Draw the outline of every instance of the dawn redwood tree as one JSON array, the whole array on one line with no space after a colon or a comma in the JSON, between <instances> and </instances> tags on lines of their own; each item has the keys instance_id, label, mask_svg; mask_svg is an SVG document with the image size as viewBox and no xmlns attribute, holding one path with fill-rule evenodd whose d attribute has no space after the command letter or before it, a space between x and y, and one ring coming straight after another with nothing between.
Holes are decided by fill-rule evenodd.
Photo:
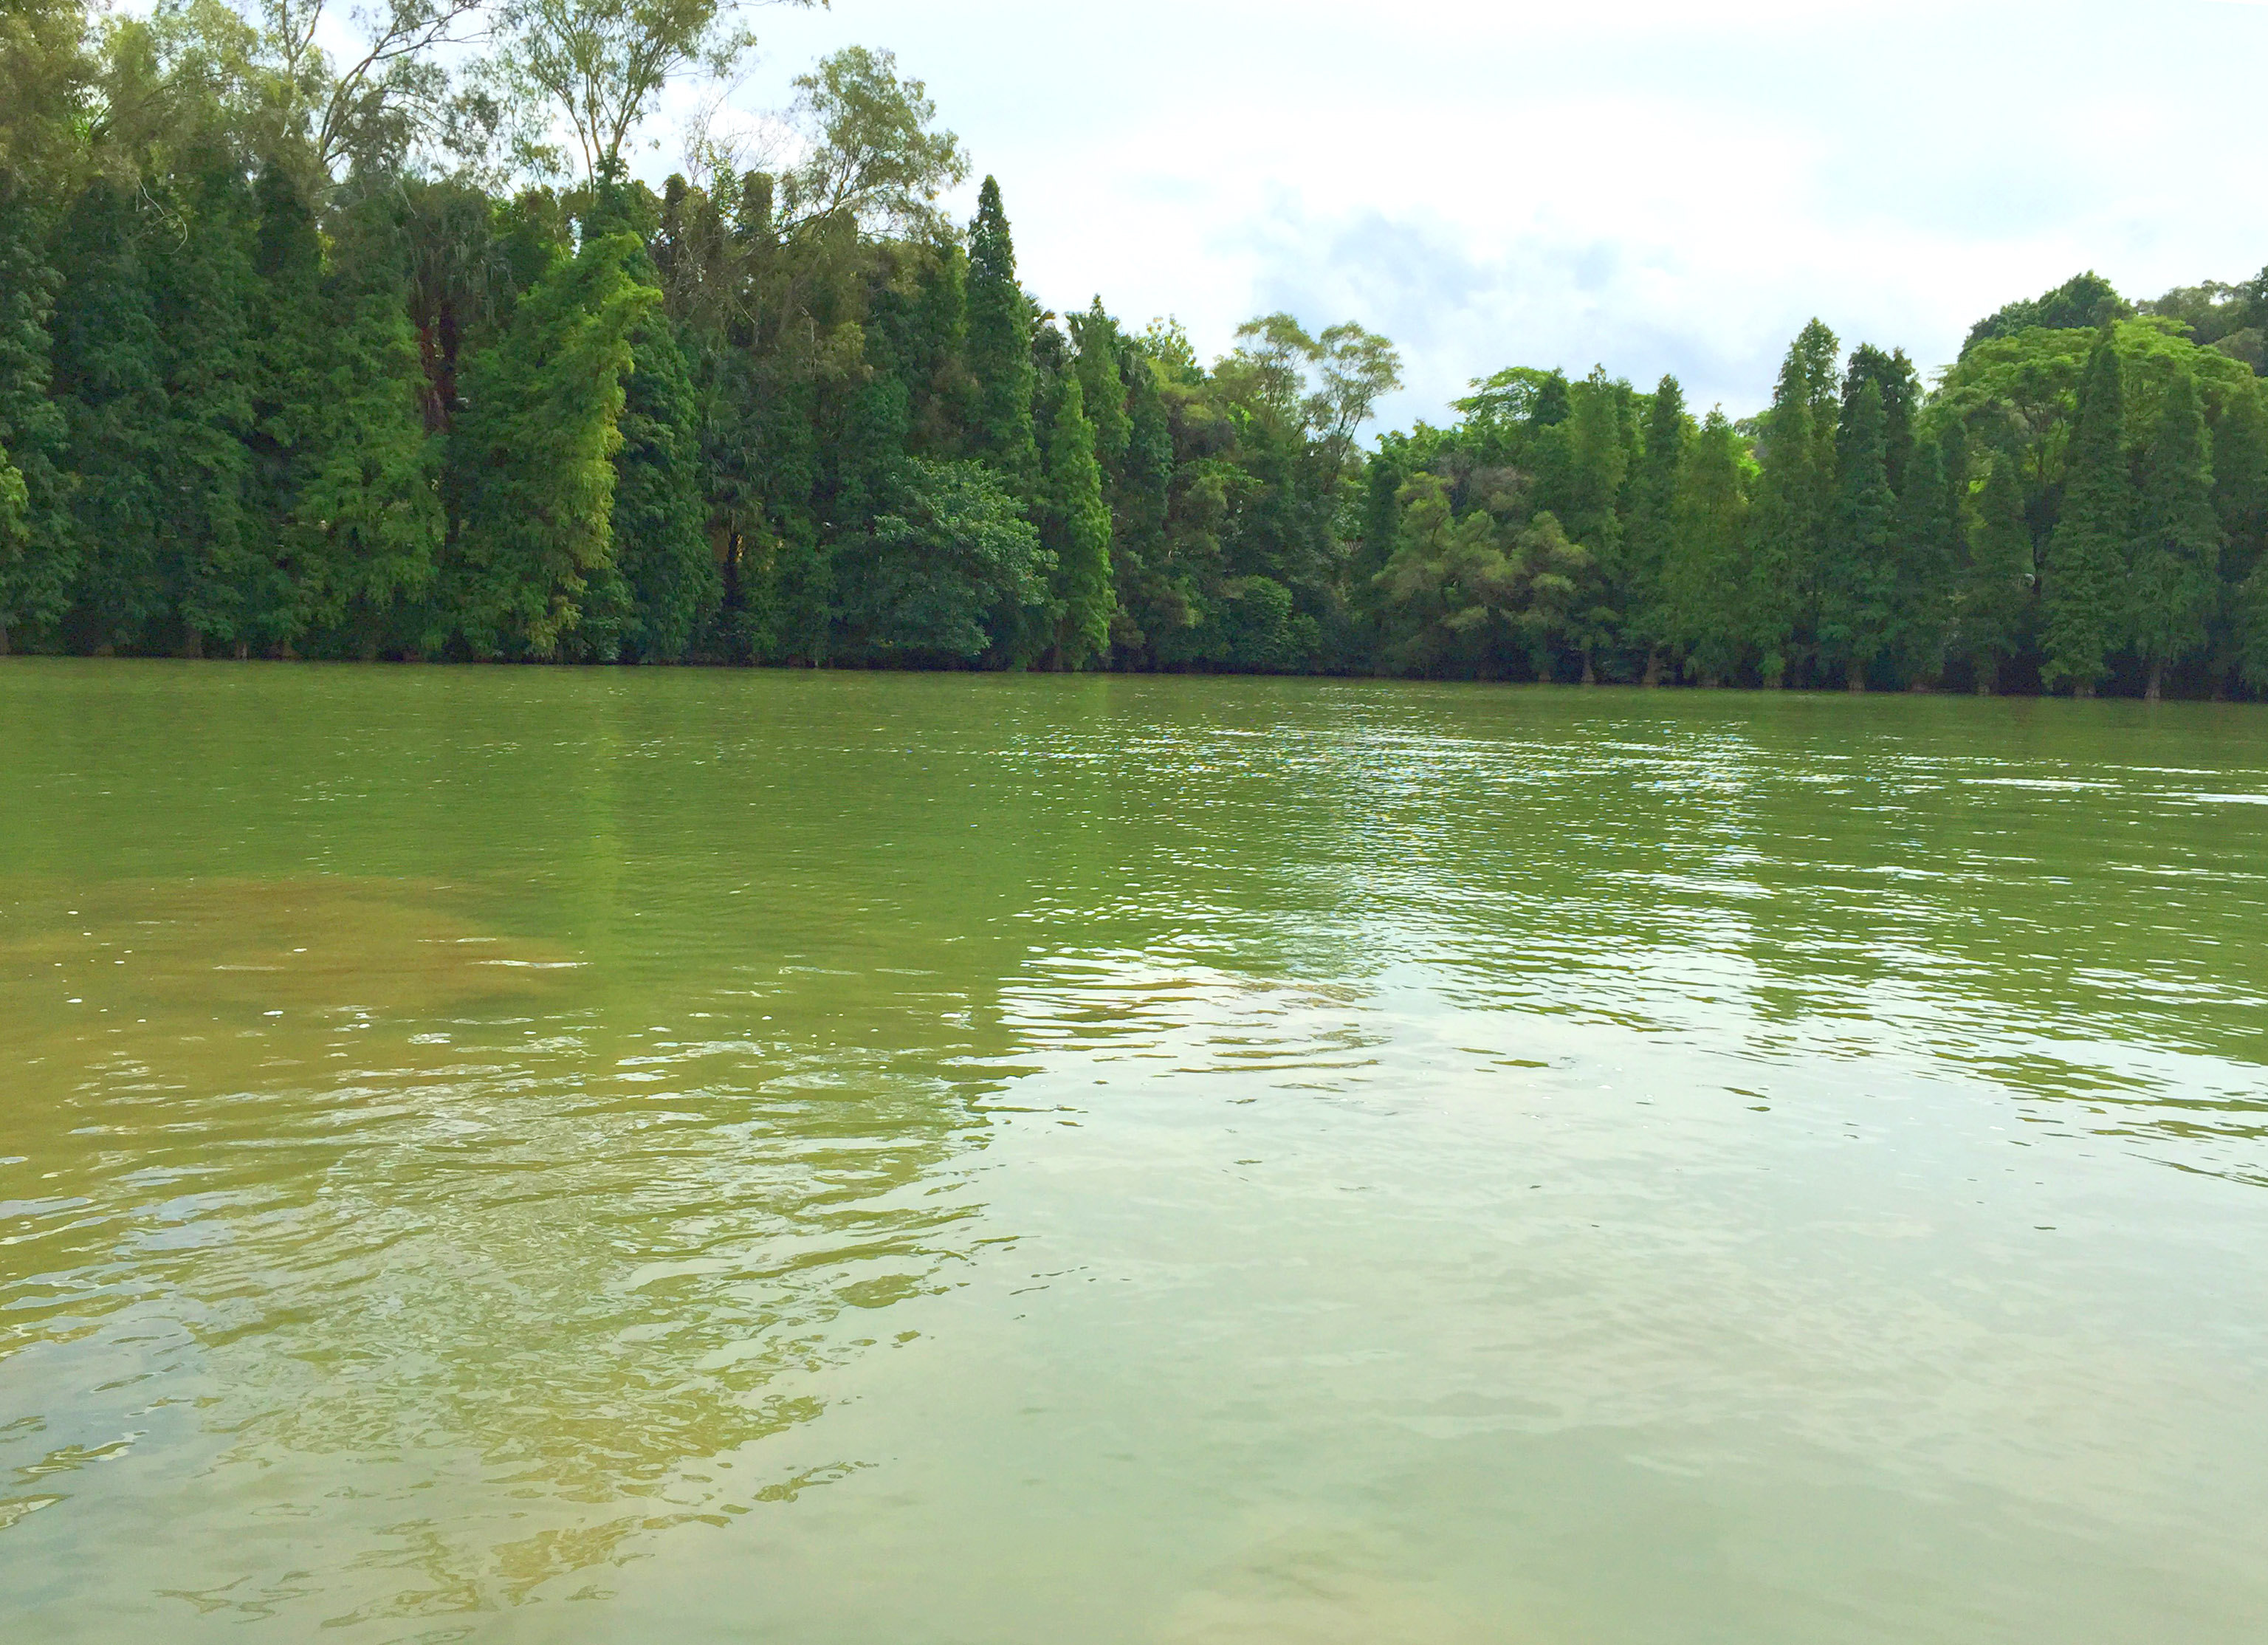
<instances>
[{"instance_id":1,"label":"dawn redwood tree","mask_svg":"<svg viewBox=\"0 0 2268 1645\"><path fill-rule=\"evenodd\" d=\"M463 511L446 580L437 643L455 634L475 657L555 658L579 628L591 581L614 572L612 520L625 380L634 367L630 336L660 294L629 272L644 250L631 234L588 240L572 257L560 256L519 301L506 336L472 360L465 374L465 409L455 427L457 478Z\"/></svg>"},{"instance_id":2,"label":"dawn redwood tree","mask_svg":"<svg viewBox=\"0 0 2268 1645\"><path fill-rule=\"evenodd\" d=\"M246 656L254 645L282 643L292 631L291 580L248 513L254 384L259 373L251 318L261 295L254 266L253 203L241 173L217 156L200 167L168 206L185 220L180 229L164 228L150 237L151 285L169 417L159 469L158 550L188 653L218 644Z\"/></svg>"},{"instance_id":3,"label":"dawn redwood tree","mask_svg":"<svg viewBox=\"0 0 2268 1645\"><path fill-rule=\"evenodd\" d=\"M2080 385L2062 513L2050 544L2044 580L2045 653L2042 678L2051 685L2066 684L2079 697L2091 697L2108 670L2108 656L2122 629L2119 584L2134 523L2134 500L2126 455L2122 370L2112 339L2107 330L2095 343Z\"/></svg>"},{"instance_id":4,"label":"dawn redwood tree","mask_svg":"<svg viewBox=\"0 0 2268 1645\"><path fill-rule=\"evenodd\" d=\"M1982 696L1994 693L2002 667L2026 646L2033 623L2036 550L2014 456L1996 452L1990 458L1956 593L1956 617L1961 642L1972 664L1976 690Z\"/></svg>"},{"instance_id":5,"label":"dawn redwood tree","mask_svg":"<svg viewBox=\"0 0 2268 1645\"><path fill-rule=\"evenodd\" d=\"M1893 554L1889 595L1890 616L1889 652L1904 681L1913 690L1934 685L1941 675L1951 623L1955 544L1951 498L1946 481L1942 443L1926 431L1914 437L1907 461L1905 490L1898 498L1893 532Z\"/></svg>"},{"instance_id":6,"label":"dawn redwood tree","mask_svg":"<svg viewBox=\"0 0 2268 1645\"><path fill-rule=\"evenodd\" d=\"M1075 363L1086 414L1094 429L1095 453L1108 479L1116 480L1122 471L1132 433L1129 413L1129 392L1121 373L1123 344L1116 322L1107 313L1098 294L1086 314L1071 317L1078 350Z\"/></svg>"},{"instance_id":7,"label":"dawn redwood tree","mask_svg":"<svg viewBox=\"0 0 2268 1645\"><path fill-rule=\"evenodd\" d=\"M1094 428L1085 415L1079 378L1066 373L1058 382L1047 450L1047 501L1043 540L1057 557L1057 601L1062 610L1055 649L1062 667L1077 671L1107 654L1116 595L1110 557L1110 518L1102 498L1101 469L1095 455Z\"/></svg>"},{"instance_id":8,"label":"dawn redwood tree","mask_svg":"<svg viewBox=\"0 0 2268 1645\"><path fill-rule=\"evenodd\" d=\"M348 654L373 659L387 646L416 650L431 620L419 618L416 605L431 589L443 556L447 524L440 491L444 439L425 424L429 383L407 302L403 246L381 197L364 202L345 218L324 294L325 334L317 360L319 396L305 445L293 522L310 566L314 622L333 633Z\"/></svg>"},{"instance_id":9,"label":"dawn redwood tree","mask_svg":"<svg viewBox=\"0 0 2268 1645\"><path fill-rule=\"evenodd\" d=\"M1756 657L1759 674L1767 688L1783 684L1808 638L1837 483L1835 383L1837 342L1832 331L1815 318L1800 333L1785 359L1766 420L1755 524L1756 542L1748 568L1744 639Z\"/></svg>"},{"instance_id":10,"label":"dawn redwood tree","mask_svg":"<svg viewBox=\"0 0 2268 1645\"><path fill-rule=\"evenodd\" d=\"M1035 379L1032 358L1032 314L1018 281L1012 239L997 181L988 175L982 187L977 214L970 228L966 324L968 368L975 384L970 430L971 452L1007 478L1011 487L1030 496L1036 492L1040 469L1033 420Z\"/></svg>"},{"instance_id":11,"label":"dawn redwood tree","mask_svg":"<svg viewBox=\"0 0 2268 1645\"><path fill-rule=\"evenodd\" d=\"M1738 435L1720 409L1712 409L1691 440L1680 469L1671 535L1661 581L1664 641L1683 663L1688 677L1706 687L1727 684L1742 661L1742 636L1753 630L1742 600L1752 581L1744 572L1751 539L1749 505Z\"/></svg>"},{"instance_id":12,"label":"dawn redwood tree","mask_svg":"<svg viewBox=\"0 0 2268 1645\"><path fill-rule=\"evenodd\" d=\"M1837 498L1819 568L1820 610L1818 634L1822 663L1843 667L1847 690L1865 691L1869 670L1891 641L1896 499L1888 478L1885 408L1880 386L1873 380L1862 380L1840 431Z\"/></svg>"},{"instance_id":13,"label":"dawn redwood tree","mask_svg":"<svg viewBox=\"0 0 2268 1645\"><path fill-rule=\"evenodd\" d=\"M132 194L110 177L97 177L81 191L58 229L55 261L62 277L54 320L54 388L65 418L77 576L72 592L77 642L97 653L138 643L157 625L169 604L158 556L158 518L166 504L157 477L168 462L169 417L159 360L159 336L144 262L142 231Z\"/></svg>"},{"instance_id":14,"label":"dawn redwood tree","mask_svg":"<svg viewBox=\"0 0 2268 1645\"><path fill-rule=\"evenodd\" d=\"M2132 557L2125 579L2129 636L2146 670L2146 697L2154 702L2161 698L2165 671L2204 648L2218 592L2218 565L2224 534L2214 508L2205 424L2195 380L2188 372L2177 372L2168 385L2143 461Z\"/></svg>"},{"instance_id":15,"label":"dawn redwood tree","mask_svg":"<svg viewBox=\"0 0 2268 1645\"><path fill-rule=\"evenodd\" d=\"M2211 435L2215 500L2225 538L2213 620L2211 663L2215 694L2224 694L2240 660L2242 591L2255 568L2262 563L2264 544L2268 544L2268 385L2254 385L2248 391L2226 395Z\"/></svg>"},{"instance_id":16,"label":"dawn redwood tree","mask_svg":"<svg viewBox=\"0 0 2268 1645\"><path fill-rule=\"evenodd\" d=\"M244 526L251 547L262 550L274 573L266 608L248 614L246 638L281 645L298 638L320 611L330 580L320 527L301 505L301 496L324 456L335 394L322 367L337 338L323 288L322 247L313 210L281 167L264 167L254 189L253 298L247 315L251 417L245 441L247 451Z\"/></svg>"},{"instance_id":17,"label":"dawn redwood tree","mask_svg":"<svg viewBox=\"0 0 2268 1645\"><path fill-rule=\"evenodd\" d=\"M50 631L66 608L77 560L69 509L67 432L62 407L51 395L53 345L50 323L60 277L49 261L34 200L12 173L0 166L0 656L9 651L11 638Z\"/></svg>"},{"instance_id":18,"label":"dawn redwood tree","mask_svg":"<svg viewBox=\"0 0 2268 1645\"><path fill-rule=\"evenodd\" d=\"M1676 496L1690 426L1681 386L1675 375L1665 374L1660 380L1648 406L1640 452L1630 488L1630 509L1624 536L1624 573L1637 596L1628 631L1645 649L1644 683L1657 684L1661 677L1666 635L1661 589L1676 526Z\"/></svg>"},{"instance_id":19,"label":"dawn redwood tree","mask_svg":"<svg viewBox=\"0 0 2268 1645\"><path fill-rule=\"evenodd\" d=\"M693 384L676 326L663 307L659 269L641 244L623 266L634 282L652 295L626 333L633 366L624 382L610 522L611 572L600 574L585 616L579 648L601 658L619 654L650 662L674 662L684 659L721 602L722 588L707 530L709 512ZM631 217L618 172L611 165L599 184L597 204L584 231L586 236L631 235Z\"/></svg>"}]
</instances>

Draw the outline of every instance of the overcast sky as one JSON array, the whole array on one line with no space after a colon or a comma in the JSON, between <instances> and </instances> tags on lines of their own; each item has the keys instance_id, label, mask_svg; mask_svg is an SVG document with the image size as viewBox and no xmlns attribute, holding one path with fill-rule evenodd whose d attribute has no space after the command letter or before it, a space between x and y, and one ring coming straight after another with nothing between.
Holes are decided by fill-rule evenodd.
<instances>
[{"instance_id":1,"label":"overcast sky","mask_svg":"<svg viewBox=\"0 0 2268 1645\"><path fill-rule=\"evenodd\" d=\"M1341 0L836 1L830 11L754 11L763 54L733 100L749 112L785 103L792 77L824 52L850 42L893 49L1005 195L1026 283L1053 306L1082 306L1095 291L1126 321L1178 315L1207 356L1226 348L1239 319L1284 307L1314 327L1351 317L1395 340L1410 385L1386 409L1389 422L1439 418L1469 380L1512 363L1605 368L1646 386L1674 370L1694 402L1743 414L1764 402L1787 340L1815 313L1850 342L1904 344L1927 370L1948 361L1976 317L2094 266L2132 297L2208 278L2242 280L2268 263L2268 7L2225 0L1935 4L1931 0L1578 0L1375 4ZM674 140L639 169L669 170Z\"/></svg>"}]
</instances>

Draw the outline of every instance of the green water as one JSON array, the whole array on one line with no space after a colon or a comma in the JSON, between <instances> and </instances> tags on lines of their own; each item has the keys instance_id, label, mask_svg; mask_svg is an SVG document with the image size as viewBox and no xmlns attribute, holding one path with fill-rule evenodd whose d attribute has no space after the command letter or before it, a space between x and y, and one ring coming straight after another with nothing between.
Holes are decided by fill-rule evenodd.
<instances>
[{"instance_id":1,"label":"green water","mask_svg":"<svg viewBox=\"0 0 2268 1645\"><path fill-rule=\"evenodd\" d=\"M801 1645L2256 1641L2268 1624L2267 710L2237 707L1417 687L1360 682L62 663L0 665L0 1622L22 1641L775 1641Z\"/></svg>"}]
</instances>

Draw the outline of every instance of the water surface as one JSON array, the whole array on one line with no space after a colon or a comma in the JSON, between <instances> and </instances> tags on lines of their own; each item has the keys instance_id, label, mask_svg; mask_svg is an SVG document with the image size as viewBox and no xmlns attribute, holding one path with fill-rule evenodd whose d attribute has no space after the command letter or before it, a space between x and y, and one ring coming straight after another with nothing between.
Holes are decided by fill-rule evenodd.
<instances>
[{"instance_id":1,"label":"water surface","mask_svg":"<svg viewBox=\"0 0 2268 1645\"><path fill-rule=\"evenodd\" d=\"M2237 706L1558 690L1326 682L9 662L0 674L0 1614L26 1640L776 1641L813 1645L2250 1641L2268 1616L2267 711Z\"/></svg>"}]
</instances>

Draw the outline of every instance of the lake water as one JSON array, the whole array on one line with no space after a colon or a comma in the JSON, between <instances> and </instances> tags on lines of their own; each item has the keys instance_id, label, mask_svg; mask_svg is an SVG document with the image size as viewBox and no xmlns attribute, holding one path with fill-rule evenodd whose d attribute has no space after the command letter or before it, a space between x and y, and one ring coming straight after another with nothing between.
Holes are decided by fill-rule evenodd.
<instances>
[{"instance_id":1,"label":"lake water","mask_svg":"<svg viewBox=\"0 0 2268 1645\"><path fill-rule=\"evenodd\" d=\"M2240 706L1565 690L1323 682L11 661L0 664L0 1607L11 1640L999 1645L2257 1641L2268 1629L2268 710Z\"/></svg>"}]
</instances>

